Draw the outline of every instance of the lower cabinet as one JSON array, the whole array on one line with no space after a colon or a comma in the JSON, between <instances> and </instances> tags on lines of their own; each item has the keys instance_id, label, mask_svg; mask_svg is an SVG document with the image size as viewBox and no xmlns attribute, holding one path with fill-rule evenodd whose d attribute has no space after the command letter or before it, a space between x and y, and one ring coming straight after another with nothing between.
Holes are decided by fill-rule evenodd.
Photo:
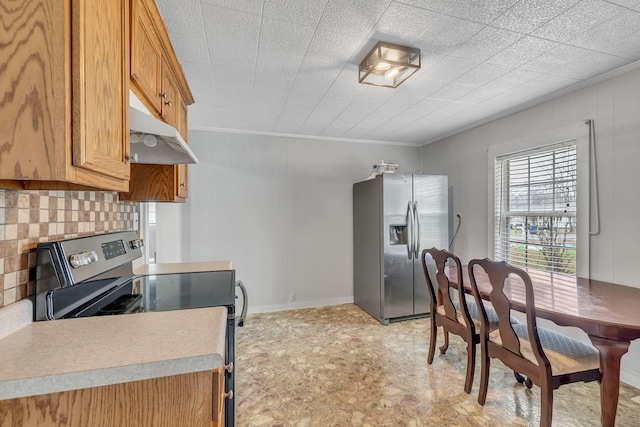
<instances>
[{"instance_id":1,"label":"lower cabinet","mask_svg":"<svg viewBox=\"0 0 640 427\"><path fill-rule=\"evenodd\" d=\"M225 402L225 379L224 370L221 368L213 371L213 412L212 427L223 427L225 424L224 412Z\"/></svg>"},{"instance_id":2,"label":"lower cabinet","mask_svg":"<svg viewBox=\"0 0 640 427\"><path fill-rule=\"evenodd\" d=\"M0 401L0 427L33 426L64 426L75 427L98 426L139 427L166 426L183 426L202 427L223 426L223 421L216 412L222 395L215 372L223 373L222 368L213 372L209 371L104 386Z\"/></svg>"},{"instance_id":3,"label":"lower cabinet","mask_svg":"<svg viewBox=\"0 0 640 427\"><path fill-rule=\"evenodd\" d=\"M184 202L188 196L188 165L161 165L139 164L131 164L131 180L130 191L120 193L120 200L137 201L180 202Z\"/></svg>"}]
</instances>

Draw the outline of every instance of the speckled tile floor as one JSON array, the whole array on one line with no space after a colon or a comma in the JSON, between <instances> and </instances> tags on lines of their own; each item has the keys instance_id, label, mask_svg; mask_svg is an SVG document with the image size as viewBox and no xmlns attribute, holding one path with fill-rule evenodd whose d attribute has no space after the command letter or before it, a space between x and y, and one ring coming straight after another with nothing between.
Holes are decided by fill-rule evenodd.
<instances>
[{"instance_id":1,"label":"speckled tile floor","mask_svg":"<svg viewBox=\"0 0 640 427\"><path fill-rule=\"evenodd\" d=\"M466 361L465 343L458 337L451 335L449 351L443 356L437 350L433 365L426 364L430 319L426 318L395 323L383 326L353 304L337 306L249 315L244 328L237 328L236 393L236 423L237 427L280 426L394 426L535 426L539 424L540 400L539 389L535 386L530 390L515 382L512 372L496 360L492 361L487 401L484 407L477 403L479 376L479 360L472 392L469 396L463 390ZM554 426L598 426L600 417L599 386L594 382L563 386L554 393ZM640 404L629 400L640 394L640 390L622 384L616 426L640 426ZM442 335L440 331L438 345L442 344Z\"/></svg>"}]
</instances>

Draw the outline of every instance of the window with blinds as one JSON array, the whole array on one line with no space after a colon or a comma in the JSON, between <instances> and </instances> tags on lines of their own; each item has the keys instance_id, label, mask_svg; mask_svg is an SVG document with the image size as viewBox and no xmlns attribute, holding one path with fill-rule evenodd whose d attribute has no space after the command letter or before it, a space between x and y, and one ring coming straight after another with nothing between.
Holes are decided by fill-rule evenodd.
<instances>
[{"instance_id":1,"label":"window with blinds","mask_svg":"<svg viewBox=\"0 0 640 427\"><path fill-rule=\"evenodd\" d=\"M562 144L496 158L495 171L495 258L526 269L571 275L576 275L576 215L577 169L576 144Z\"/></svg>"}]
</instances>

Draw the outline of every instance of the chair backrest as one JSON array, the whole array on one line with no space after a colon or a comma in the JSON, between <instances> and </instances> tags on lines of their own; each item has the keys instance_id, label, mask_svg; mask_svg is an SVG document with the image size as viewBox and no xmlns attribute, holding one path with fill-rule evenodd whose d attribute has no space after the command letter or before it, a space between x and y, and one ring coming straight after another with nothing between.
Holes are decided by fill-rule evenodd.
<instances>
[{"instance_id":1,"label":"chair backrest","mask_svg":"<svg viewBox=\"0 0 640 427\"><path fill-rule=\"evenodd\" d=\"M470 280L470 286L480 310L481 334L488 336L489 330L489 324L477 285L479 280L484 284L489 284L491 288L489 299L498 317L500 338L502 343L502 347L523 358L520 347L520 342L512 326L511 317L512 305L504 290L507 280L511 281L510 286L524 286L526 303L525 312L527 320L528 339L539 366L545 366L550 369L550 365L541 345L537 330L536 315L533 286L528 273L503 261L494 261L487 258L481 260L477 259L471 260L468 265L468 272ZM476 266L480 267L486 274L488 280L484 277L480 278Z\"/></svg>"},{"instance_id":2,"label":"chair backrest","mask_svg":"<svg viewBox=\"0 0 640 427\"><path fill-rule=\"evenodd\" d=\"M438 305L443 305L446 317L454 322L458 322L458 311L452 301L451 290L456 289L459 300L460 313L468 326L474 331L474 326L466 304L463 282L462 265L460 259L453 253L443 249L441 250L434 247L430 249L424 249L422 253L422 262L428 290L431 298L431 304L432 316L435 316L435 311ZM457 270L457 282L451 283L447 273L447 267L450 261Z\"/></svg>"}]
</instances>

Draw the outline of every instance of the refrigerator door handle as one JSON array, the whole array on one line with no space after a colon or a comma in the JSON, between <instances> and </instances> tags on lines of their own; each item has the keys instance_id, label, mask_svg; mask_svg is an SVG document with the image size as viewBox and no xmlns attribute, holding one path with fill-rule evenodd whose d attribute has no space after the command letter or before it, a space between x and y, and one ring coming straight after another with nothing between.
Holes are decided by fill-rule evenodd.
<instances>
[{"instance_id":1,"label":"refrigerator door handle","mask_svg":"<svg viewBox=\"0 0 640 427\"><path fill-rule=\"evenodd\" d=\"M413 241L413 221L412 202L409 200L408 205L406 218L407 222L407 229L408 233L407 238L407 245L408 259L411 260L413 255L414 250Z\"/></svg>"},{"instance_id":2,"label":"refrigerator door handle","mask_svg":"<svg viewBox=\"0 0 640 427\"><path fill-rule=\"evenodd\" d=\"M419 202L415 201L413 206L414 226L414 232L415 230L414 236L415 240L414 245L414 255L415 259L420 259L420 223L417 205Z\"/></svg>"}]
</instances>

